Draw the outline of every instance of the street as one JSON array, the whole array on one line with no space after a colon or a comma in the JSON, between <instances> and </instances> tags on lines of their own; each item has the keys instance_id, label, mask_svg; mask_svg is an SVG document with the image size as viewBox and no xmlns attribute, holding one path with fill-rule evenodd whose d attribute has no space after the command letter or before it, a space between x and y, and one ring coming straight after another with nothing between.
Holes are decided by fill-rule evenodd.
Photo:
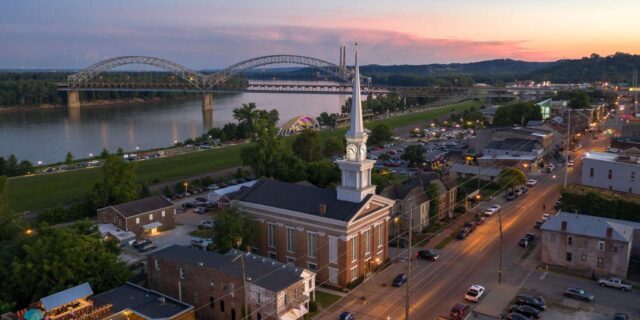
<instances>
[{"instance_id":1,"label":"street","mask_svg":"<svg viewBox=\"0 0 640 320\"><path fill-rule=\"evenodd\" d=\"M484 286L489 294L498 283L498 274L500 255L499 215L494 215L476 229L466 240L453 240L440 254L440 261L430 262L421 260L412 262L410 319L435 319L440 315L447 315L454 304L464 302L464 294L470 286L476 284ZM546 205L547 213L551 213L554 203L558 198L566 167L562 166L551 173L545 173L529 176L538 180L537 186L530 188L528 192L514 201L506 202L502 206L503 242L503 261L502 282L520 287L530 278L536 265L524 265L518 261L525 250L518 245L518 241L525 233L533 231L533 223L543 215L542 206ZM405 309L405 287L395 288L391 286L392 279L399 273L407 273L407 262L397 262L366 281L366 305L361 299L364 290L362 284L351 292L319 318L324 319L337 319L340 312L349 310L359 319L404 319ZM583 141L584 149L571 153L576 166L568 168L569 183L579 182L582 159L585 150L603 151L608 142L608 137L602 134L597 140L589 138ZM505 201L497 197L491 203L500 203ZM539 237L539 232L535 230L536 236Z\"/></svg>"}]
</instances>

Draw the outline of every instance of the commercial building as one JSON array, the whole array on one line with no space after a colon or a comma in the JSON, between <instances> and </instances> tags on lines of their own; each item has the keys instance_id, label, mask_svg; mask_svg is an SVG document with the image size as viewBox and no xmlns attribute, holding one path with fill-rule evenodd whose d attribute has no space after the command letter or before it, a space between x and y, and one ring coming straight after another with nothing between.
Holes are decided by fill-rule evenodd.
<instances>
[{"instance_id":1,"label":"commercial building","mask_svg":"<svg viewBox=\"0 0 640 320\"><path fill-rule=\"evenodd\" d=\"M542 146L539 142L534 140L514 139L506 139L504 140L490 141L484 149L484 156L480 159L511 159L516 158L516 160L525 160L533 162L541 159L544 153L544 150Z\"/></svg>"},{"instance_id":2,"label":"commercial building","mask_svg":"<svg viewBox=\"0 0 640 320\"><path fill-rule=\"evenodd\" d=\"M200 250L193 248L174 245L147 255L147 274L149 287L163 293L196 306L196 315L198 319L245 319L245 305L251 316L246 319L274 319L291 320L300 319L308 312L310 300L315 299L315 274L305 269L264 257L242 251L232 250L225 254Z\"/></svg>"},{"instance_id":3,"label":"commercial building","mask_svg":"<svg viewBox=\"0 0 640 320\"><path fill-rule=\"evenodd\" d=\"M174 218L176 211L173 203L161 196L154 196L129 202L97 209L97 214L98 222L112 224L123 230L132 232L138 236L141 236L147 233L154 233L158 231L174 228L175 225Z\"/></svg>"},{"instance_id":4,"label":"commercial building","mask_svg":"<svg viewBox=\"0 0 640 320\"><path fill-rule=\"evenodd\" d=\"M551 117L552 103L552 99L546 99L544 100L536 103L535 105L539 107L540 107L541 112L543 121L544 120L548 119Z\"/></svg>"},{"instance_id":5,"label":"commercial building","mask_svg":"<svg viewBox=\"0 0 640 320\"><path fill-rule=\"evenodd\" d=\"M368 137L363 125L359 69L356 53L355 76L354 74L350 126L345 136L347 142L345 159L336 161L341 171L341 185L334 190L283 182L262 178L248 189L240 191L232 203L257 220L260 232L258 250L259 254L315 272L319 281L326 282L338 287L344 287L360 278L387 259L388 222L394 201L375 194L375 185L371 185L371 174L375 161L367 159L367 151L366 142Z\"/></svg>"},{"instance_id":6,"label":"commercial building","mask_svg":"<svg viewBox=\"0 0 640 320\"><path fill-rule=\"evenodd\" d=\"M543 150L543 154L546 154L554 150L554 139L553 132L551 131L539 128L521 127L494 127L481 129L476 132L476 137L470 141L469 146L471 148L478 154L485 154L485 150L490 143L495 151L496 143L494 141L517 140L530 140L539 143Z\"/></svg>"},{"instance_id":7,"label":"commercial building","mask_svg":"<svg viewBox=\"0 0 640 320\"><path fill-rule=\"evenodd\" d=\"M637 257L640 252L640 223L565 212L562 212L549 218L541 227L541 262L544 264L560 266L584 275L610 276L627 277L631 256Z\"/></svg>"},{"instance_id":8,"label":"commercial building","mask_svg":"<svg viewBox=\"0 0 640 320\"><path fill-rule=\"evenodd\" d=\"M635 194L640 194L640 154L627 152L619 153L587 152L583 160L582 173L582 179L581 184L599 188Z\"/></svg>"}]
</instances>

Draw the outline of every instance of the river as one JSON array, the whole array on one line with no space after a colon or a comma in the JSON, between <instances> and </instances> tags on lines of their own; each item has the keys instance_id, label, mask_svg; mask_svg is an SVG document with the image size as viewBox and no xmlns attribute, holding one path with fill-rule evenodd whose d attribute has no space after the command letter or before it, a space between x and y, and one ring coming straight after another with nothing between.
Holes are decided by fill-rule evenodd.
<instances>
[{"instance_id":1,"label":"river","mask_svg":"<svg viewBox=\"0 0 640 320\"><path fill-rule=\"evenodd\" d=\"M104 148L113 153L119 147L126 151L131 151L165 147L172 145L174 141L182 141L188 138L199 136L204 130L203 116L200 99L167 101L152 104L82 107L78 113L71 114L64 108L38 109L32 110L0 113L0 156L6 157L14 153L19 160L27 159L35 165L39 162L45 164L63 161L67 152L71 152L76 158L87 158L91 154L95 156ZM317 116L324 111L331 113L339 111L346 98L345 96L317 94L288 94L243 93L231 95L216 95L214 99L213 126L221 127L226 123L234 121L232 111L244 103L255 102L260 109L275 109L279 111L281 124L296 116L305 115Z\"/></svg>"}]
</instances>

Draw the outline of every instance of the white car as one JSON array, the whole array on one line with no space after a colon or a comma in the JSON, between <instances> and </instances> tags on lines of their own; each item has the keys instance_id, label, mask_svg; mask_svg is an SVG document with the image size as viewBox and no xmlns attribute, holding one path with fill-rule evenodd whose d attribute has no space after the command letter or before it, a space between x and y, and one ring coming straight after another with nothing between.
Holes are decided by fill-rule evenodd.
<instances>
[{"instance_id":1,"label":"white car","mask_svg":"<svg viewBox=\"0 0 640 320\"><path fill-rule=\"evenodd\" d=\"M501 210L501 206L497 204L495 204L490 207L490 208L494 209L495 212L497 212Z\"/></svg>"},{"instance_id":2,"label":"white car","mask_svg":"<svg viewBox=\"0 0 640 320\"><path fill-rule=\"evenodd\" d=\"M546 222L547 220L550 216L550 214L543 214L542 216L542 220Z\"/></svg>"},{"instance_id":3,"label":"white car","mask_svg":"<svg viewBox=\"0 0 640 320\"><path fill-rule=\"evenodd\" d=\"M472 285L469 289L465 295L465 300L473 302L478 302L479 300L483 295L485 291L485 287L478 285Z\"/></svg>"},{"instance_id":4,"label":"white car","mask_svg":"<svg viewBox=\"0 0 640 320\"><path fill-rule=\"evenodd\" d=\"M526 186L528 187L532 187L536 185L537 184L537 180L533 179L529 179L528 181L527 179Z\"/></svg>"},{"instance_id":5,"label":"white car","mask_svg":"<svg viewBox=\"0 0 640 320\"><path fill-rule=\"evenodd\" d=\"M484 212L484 215L487 216L491 216L497 212L497 210L492 207L489 207L491 208L487 208Z\"/></svg>"}]
</instances>

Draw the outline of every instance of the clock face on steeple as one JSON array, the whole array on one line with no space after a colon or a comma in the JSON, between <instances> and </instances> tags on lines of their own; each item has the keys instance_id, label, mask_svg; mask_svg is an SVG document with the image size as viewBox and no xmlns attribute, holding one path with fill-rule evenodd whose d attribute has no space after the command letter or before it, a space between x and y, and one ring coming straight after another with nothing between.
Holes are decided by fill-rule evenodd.
<instances>
[{"instance_id":1,"label":"clock face on steeple","mask_svg":"<svg viewBox=\"0 0 640 320\"><path fill-rule=\"evenodd\" d=\"M347 160L352 161L356 161L357 146L354 144L349 144L347 147Z\"/></svg>"}]
</instances>

